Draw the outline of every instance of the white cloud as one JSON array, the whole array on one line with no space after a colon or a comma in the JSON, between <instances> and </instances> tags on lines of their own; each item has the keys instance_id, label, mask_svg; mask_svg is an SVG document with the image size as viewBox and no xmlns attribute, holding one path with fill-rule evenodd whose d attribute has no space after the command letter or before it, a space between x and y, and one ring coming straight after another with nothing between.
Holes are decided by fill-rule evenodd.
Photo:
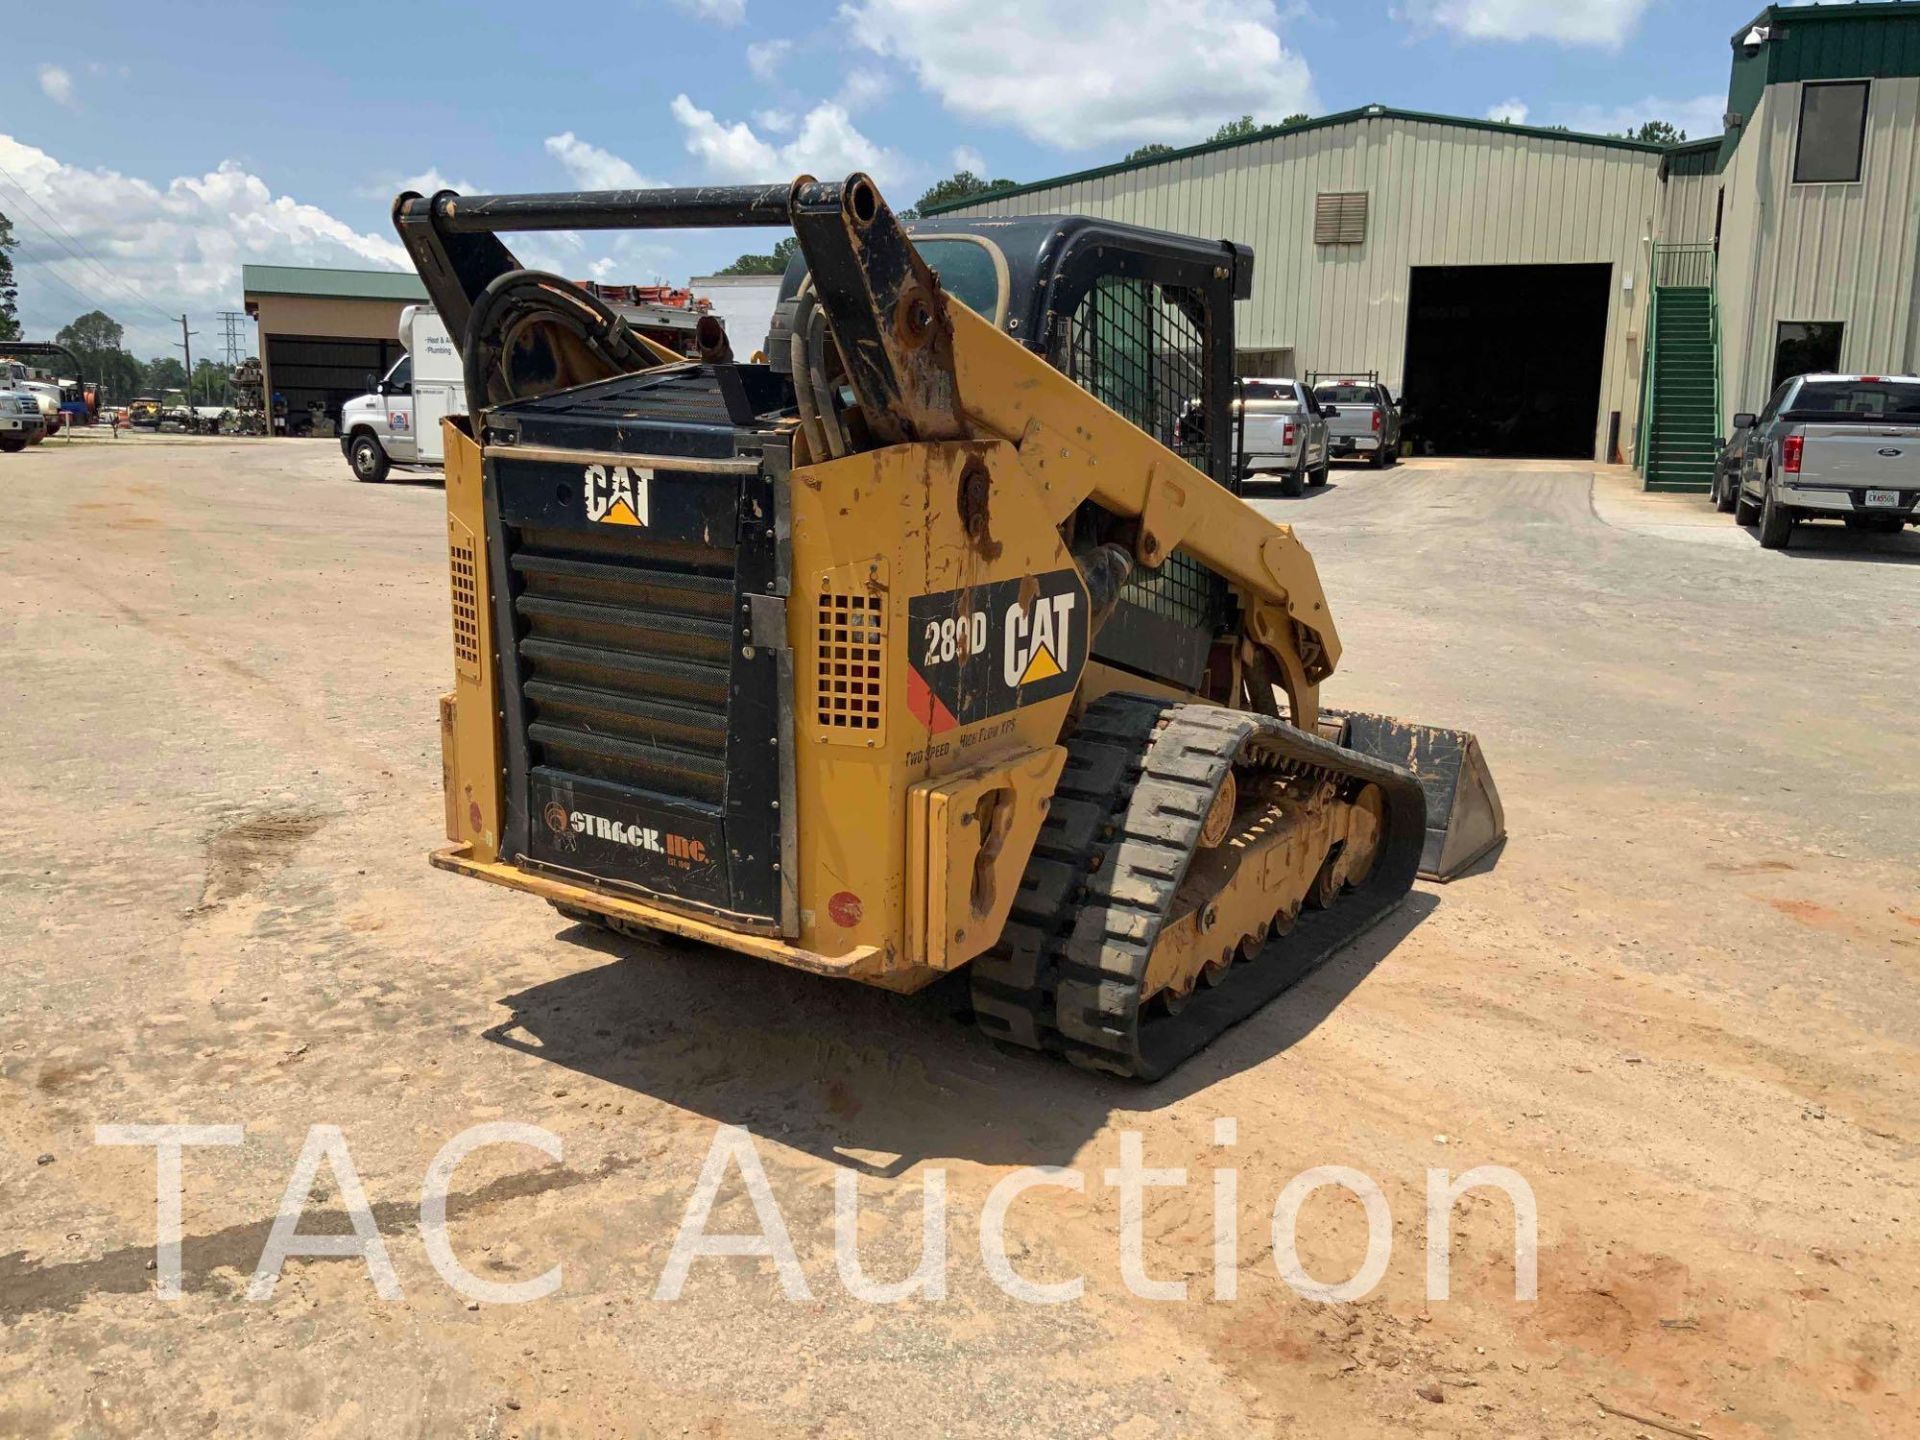
<instances>
[{"instance_id":1,"label":"white cloud","mask_svg":"<svg viewBox=\"0 0 1920 1440\"><path fill-rule=\"evenodd\" d=\"M579 138L572 131L545 138L544 145L547 152L559 160L577 185L586 190L637 189L658 188L657 182L649 180L623 158Z\"/></svg>"},{"instance_id":2,"label":"white cloud","mask_svg":"<svg viewBox=\"0 0 1920 1440\"><path fill-rule=\"evenodd\" d=\"M170 337L160 317L184 311L207 320L215 310L240 307L240 265L245 262L393 269L408 268L404 250L391 235L360 233L325 210L273 192L264 180L230 161L203 175L177 177L160 185L109 170L75 167L9 135L0 134L0 168L9 174L7 207L21 245L14 255L24 325L30 335L50 335L84 309L101 308L128 328L130 347L144 355L159 353ZM84 261L42 232L58 234Z\"/></svg>"},{"instance_id":3,"label":"white cloud","mask_svg":"<svg viewBox=\"0 0 1920 1440\"><path fill-rule=\"evenodd\" d=\"M1516 124L1526 124L1529 113L1529 106L1517 98L1511 98L1495 105L1487 111L1487 119Z\"/></svg>"},{"instance_id":4,"label":"white cloud","mask_svg":"<svg viewBox=\"0 0 1920 1440\"><path fill-rule=\"evenodd\" d=\"M865 108L885 96L891 88L891 80L882 72L868 67L858 67L847 71L835 100L849 112Z\"/></svg>"},{"instance_id":5,"label":"white cloud","mask_svg":"<svg viewBox=\"0 0 1920 1440\"><path fill-rule=\"evenodd\" d=\"M1709 138L1722 133L1726 99L1722 93L1710 93L1688 99L1663 98L1648 96L1636 101L1613 105L1589 104L1556 109L1556 119L1577 132L1599 134L1628 133L1650 119L1665 120L1679 128L1691 139Z\"/></svg>"},{"instance_id":6,"label":"white cloud","mask_svg":"<svg viewBox=\"0 0 1920 1440\"><path fill-rule=\"evenodd\" d=\"M964 171L986 178L988 170L987 162L981 152L969 146L961 145L952 150L950 158L956 173Z\"/></svg>"},{"instance_id":7,"label":"white cloud","mask_svg":"<svg viewBox=\"0 0 1920 1440\"><path fill-rule=\"evenodd\" d=\"M676 0L680 7L702 17L727 26L738 26L745 18L745 0Z\"/></svg>"},{"instance_id":8,"label":"white cloud","mask_svg":"<svg viewBox=\"0 0 1920 1440\"><path fill-rule=\"evenodd\" d=\"M750 43L746 49L746 58L748 66L753 75L762 80L771 80L785 57L792 48L793 42L784 38Z\"/></svg>"},{"instance_id":9,"label":"white cloud","mask_svg":"<svg viewBox=\"0 0 1920 1440\"><path fill-rule=\"evenodd\" d=\"M946 108L967 119L1013 126L1041 143L1073 149L1142 141L1191 142L1246 112L1265 122L1317 107L1307 64L1280 42L1280 16L1272 0L1111 0L1099 6L1056 0L845 0L839 12L853 38L877 54L905 62Z\"/></svg>"},{"instance_id":10,"label":"white cloud","mask_svg":"<svg viewBox=\"0 0 1920 1440\"><path fill-rule=\"evenodd\" d=\"M425 171L409 176L395 176L390 171L377 174L356 192L364 197L389 202L403 191L412 191L429 196L441 190L453 190L462 194L482 193L485 189L465 179L450 179L435 167L429 166Z\"/></svg>"},{"instance_id":11,"label":"white cloud","mask_svg":"<svg viewBox=\"0 0 1920 1440\"><path fill-rule=\"evenodd\" d=\"M43 64L38 67L37 74L40 88L45 95L56 103L69 108L78 108L73 91L72 77L67 70L53 64Z\"/></svg>"},{"instance_id":12,"label":"white cloud","mask_svg":"<svg viewBox=\"0 0 1920 1440\"><path fill-rule=\"evenodd\" d=\"M1618 50L1629 39L1652 0L1407 0L1399 15L1419 26L1449 31L1472 40L1518 41L1545 40L1571 45L1593 45Z\"/></svg>"},{"instance_id":13,"label":"white cloud","mask_svg":"<svg viewBox=\"0 0 1920 1440\"><path fill-rule=\"evenodd\" d=\"M712 176L731 181L778 181L806 171L822 178L841 178L855 170L864 170L883 183L902 174L909 168L899 154L868 139L852 123L844 107L825 101L806 113L793 140L779 147L762 138L745 122L724 123L682 94L672 101L671 112L685 132L686 149L700 159Z\"/></svg>"},{"instance_id":14,"label":"white cloud","mask_svg":"<svg viewBox=\"0 0 1920 1440\"><path fill-rule=\"evenodd\" d=\"M797 123L797 118L790 112L777 109L765 109L754 112L754 122L763 130L776 134L783 134L791 132Z\"/></svg>"}]
</instances>

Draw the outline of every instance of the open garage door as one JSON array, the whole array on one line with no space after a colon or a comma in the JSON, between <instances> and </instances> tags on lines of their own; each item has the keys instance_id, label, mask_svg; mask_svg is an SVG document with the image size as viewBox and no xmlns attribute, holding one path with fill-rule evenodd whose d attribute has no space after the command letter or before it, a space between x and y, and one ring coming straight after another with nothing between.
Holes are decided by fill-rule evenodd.
<instances>
[{"instance_id":1,"label":"open garage door","mask_svg":"<svg viewBox=\"0 0 1920 1440\"><path fill-rule=\"evenodd\" d=\"M1413 267L1404 387L1406 430L1415 453L1592 459L1595 449L1612 266L1606 264Z\"/></svg>"},{"instance_id":2,"label":"open garage door","mask_svg":"<svg viewBox=\"0 0 1920 1440\"><path fill-rule=\"evenodd\" d=\"M316 407L329 427L337 427L343 403L367 392L367 376L380 377L404 351L396 339L362 339L269 334L263 337L270 383L277 397L285 403L290 433L305 433Z\"/></svg>"}]
</instances>

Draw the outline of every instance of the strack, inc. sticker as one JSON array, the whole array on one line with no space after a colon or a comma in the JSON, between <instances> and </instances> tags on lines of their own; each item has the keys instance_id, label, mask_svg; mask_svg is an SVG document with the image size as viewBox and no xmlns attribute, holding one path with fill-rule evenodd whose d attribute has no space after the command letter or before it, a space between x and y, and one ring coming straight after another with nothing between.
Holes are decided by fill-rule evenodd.
<instances>
[{"instance_id":1,"label":"strack, inc. sticker","mask_svg":"<svg viewBox=\"0 0 1920 1440\"><path fill-rule=\"evenodd\" d=\"M1072 691L1077 685L1088 652L1088 597L1077 571L1070 569L913 597L908 606L908 708L934 735Z\"/></svg>"}]
</instances>

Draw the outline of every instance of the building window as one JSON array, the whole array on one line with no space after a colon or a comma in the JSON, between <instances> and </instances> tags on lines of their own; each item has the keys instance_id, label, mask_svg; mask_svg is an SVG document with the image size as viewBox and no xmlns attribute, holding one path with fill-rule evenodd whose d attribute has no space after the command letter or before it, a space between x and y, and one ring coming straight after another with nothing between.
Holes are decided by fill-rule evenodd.
<instances>
[{"instance_id":1,"label":"building window","mask_svg":"<svg viewBox=\"0 0 1920 1440\"><path fill-rule=\"evenodd\" d=\"M1861 178L1869 81L1808 83L1802 86L1799 133L1794 168L1794 183L1852 183Z\"/></svg>"},{"instance_id":2,"label":"building window","mask_svg":"<svg viewBox=\"0 0 1920 1440\"><path fill-rule=\"evenodd\" d=\"M1362 244L1366 236L1368 209L1368 194L1364 192L1321 193L1317 196L1314 220L1314 244L1319 245Z\"/></svg>"},{"instance_id":3,"label":"building window","mask_svg":"<svg viewBox=\"0 0 1920 1440\"><path fill-rule=\"evenodd\" d=\"M1777 326L1775 360L1772 389L1776 390L1786 381L1803 374L1839 371L1844 325L1840 322L1780 322Z\"/></svg>"}]
</instances>

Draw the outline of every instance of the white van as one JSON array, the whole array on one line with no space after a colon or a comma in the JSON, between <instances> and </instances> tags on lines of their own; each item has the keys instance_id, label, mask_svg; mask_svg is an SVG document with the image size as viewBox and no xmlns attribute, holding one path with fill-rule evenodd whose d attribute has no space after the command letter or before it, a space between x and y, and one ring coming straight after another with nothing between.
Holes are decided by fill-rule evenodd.
<instances>
[{"instance_id":1,"label":"white van","mask_svg":"<svg viewBox=\"0 0 1920 1440\"><path fill-rule=\"evenodd\" d=\"M445 416L467 414L462 361L444 325L431 306L413 305L402 310L397 336L407 352L374 386L373 392L348 401L341 409L340 444L355 477L365 483L384 480L391 467L430 467L444 464L444 445L440 422Z\"/></svg>"}]
</instances>

